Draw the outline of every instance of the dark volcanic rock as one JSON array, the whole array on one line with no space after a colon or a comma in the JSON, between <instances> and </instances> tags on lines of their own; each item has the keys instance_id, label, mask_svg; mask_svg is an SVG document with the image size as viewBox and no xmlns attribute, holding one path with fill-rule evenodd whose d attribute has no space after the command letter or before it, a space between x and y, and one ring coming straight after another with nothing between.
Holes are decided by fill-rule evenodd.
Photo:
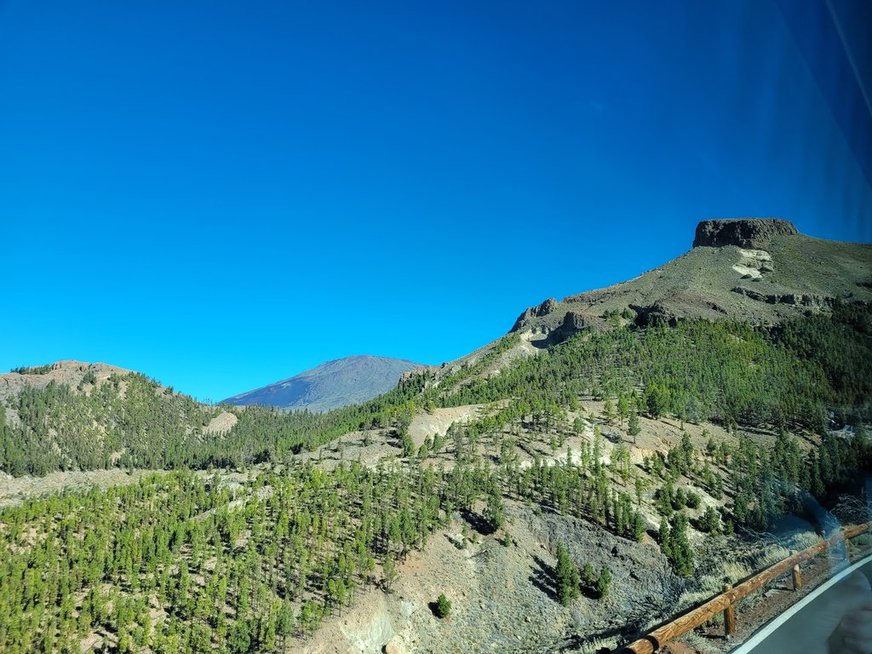
<instances>
[{"instance_id":1,"label":"dark volcanic rock","mask_svg":"<svg viewBox=\"0 0 872 654\"><path fill-rule=\"evenodd\" d=\"M701 221L697 227L693 247L705 246L712 247L720 247L730 245L752 249L764 249L773 236L782 235L795 235L799 233L792 223L786 220L778 219L733 219L729 220L709 220Z\"/></svg>"},{"instance_id":2,"label":"dark volcanic rock","mask_svg":"<svg viewBox=\"0 0 872 654\"><path fill-rule=\"evenodd\" d=\"M766 294L742 287L734 287L732 292L745 296L753 300L770 304L782 304L815 309L831 308L834 302L834 298L810 294L798 294L794 293L778 294L771 293Z\"/></svg>"},{"instance_id":3,"label":"dark volcanic rock","mask_svg":"<svg viewBox=\"0 0 872 654\"><path fill-rule=\"evenodd\" d=\"M527 308L517 319L510 332L514 332L519 330L526 326L531 318L544 316L550 314L557 307L557 300L553 298L549 298L542 302L539 306Z\"/></svg>"},{"instance_id":4,"label":"dark volcanic rock","mask_svg":"<svg viewBox=\"0 0 872 654\"><path fill-rule=\"evenodd\" d=\"M630 305L630 309L636 312L635 324L644 327L662 325L667 325L673 327L677 325L677 319L674 313L658 302L648 306Z\"/></svg>"},{"instance_id":5,"label":"dark volcanic rock","mask_svg":"<svg viewBox=\"0 0 872 654\"><path fill-rule=\"evenodd\" d=\"M539 316L549 314L555 309L557 304L557 300L553 298L549 298L542 303L537 309Z\"/></svg>"},{"instance_id":6,"label":"dark volcanic rock","mask_svg":"<svg viewBox=\"0 0 872 654\"><path fill-rule=\"evenodd\" d=\"M584 316L579 313L572 311L568 311L564 317L561 329L572 331L580 331L589 325Z\"/></svg>"}]
</instances>

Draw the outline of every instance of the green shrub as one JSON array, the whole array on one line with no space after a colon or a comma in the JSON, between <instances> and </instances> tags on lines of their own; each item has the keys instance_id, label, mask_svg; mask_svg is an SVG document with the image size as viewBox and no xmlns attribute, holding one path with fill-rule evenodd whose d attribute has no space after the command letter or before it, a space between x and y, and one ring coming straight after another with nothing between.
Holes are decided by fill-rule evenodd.
<instances>
[{"instance_id":1,"label":"green shrub","mask_svg":"<svg viewBox=\"0 0 872 654\"><path fill-rule=\"evenodd\" d=\"M447 617L450 614L452 606L450 600L447 599L443 592L438 598L435 604L434 613L438 618L443 619Z\"/></svg>"}]
</instances>

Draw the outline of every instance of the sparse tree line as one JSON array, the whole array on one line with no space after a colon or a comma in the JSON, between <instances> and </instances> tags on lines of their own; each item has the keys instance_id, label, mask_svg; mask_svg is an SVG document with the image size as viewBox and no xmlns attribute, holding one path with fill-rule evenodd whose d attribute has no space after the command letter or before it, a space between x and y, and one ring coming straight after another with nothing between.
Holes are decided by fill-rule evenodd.
<instances>
[{"instance_id":1,"label":"sparse tree line","mask_svg":"<svg viewBox=\"0 0 872 654\"><path fill-rule=\"evenodd\" d=\"M640 412L653 417L671 415L690 421L709 419L726 425L761 424L819 430L830 421L858 424L872 417L872 309L862 304L837 304L832 314L795 319L769 332L738 322L681 321L677 327L618 327L605 331L584 332L538 356L516 359L494 376L477 376L517 341L516 333L503 338L490 352L435 382L433 372L413 375L393 390L369 402L321 414L272 410L260 407L234 409L239 422L226 434L204 434L204 428L220 408L199 404L137 374L117 376L83 394L53 383L42 389L28 388L6 406L19 416L14 426L0 419L0 470L14 474L43 474L52 470L101 468L113 465L155 469L240 467L259 462L287 460L294 453L317 446L355 429L396 427L397 421L421 408L501 401L509 402L479 426L484 431L530 416L546 427L564 410L576 408L580 396L593 395L607 402L607 423L619 418L631 434L638 433ZM409 451L410 440L400 442Z\"/></svg>"},{"instance_id":2,"label":"sparse tree line","mask_svg":"<svg viewBox=\"0 0 872 654\"><path fill-rule=\"evenodd\" d=\"M772 425L782 427L801 427L818 430L829 424L828 410L836 411L835 419L855 424L872 418L872 309L864 305L837 305L832 314L791 320L778 329L765 331L742 322L691 320L679 322L677 327L624 328L584 332L539 356L519 359L496 376L476 379L461 386L442 399L444 405L460 405L510 399L515 403L502 414L507 420L562 407L574 407L579 396L592 395L605 400L609 423L617 417L635 423L640 411L654 418L669 415L690 421L711 420L726 425Z\"/></svg>"},{"instance_id":3,"label":"sparse tree line","mask_svg":"<svg viewBox=\"0 0 872 654\"><path fill-rule=\"evenodd\" d=\"M736 447L709 438L704 450L695 449L687 433L683 434L681 443L664 454L659 452L644 462L643 467L662 481L655 493L655 507L662 516L659 534L660 547L680 576L690 576L693 571L693 553L685 537L689 521L686 509L697 509L702 501L698 493L678 486L682 478L703 489L715 500L721 500L727 493L733 499L720 510L709 505L692 524L700 531L713 534L732 533L736 528L767 529L787 513L806 516L814 524L819 507L841 493L861 495L865 479L872 468L872 445L861 426L849 439L826 434L818 447L803 449L796 438L783 431L777 434L771 446L760 445L743 433Z\"/></svg>"}]
</instances>

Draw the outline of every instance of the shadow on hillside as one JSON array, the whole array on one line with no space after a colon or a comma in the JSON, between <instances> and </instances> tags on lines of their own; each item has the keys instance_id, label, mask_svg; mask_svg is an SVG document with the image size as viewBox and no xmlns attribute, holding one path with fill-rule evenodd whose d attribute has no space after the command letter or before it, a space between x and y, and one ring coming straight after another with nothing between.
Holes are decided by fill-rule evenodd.
<instances>
[{"instance_id":1,"label":"shadow on hillside","mask_svg":"<svg viewBox=\"0 0 872 654\"><path fill-rule=\"evenodd\" d=\"M562 330L557 329L550 332L548 335L536 340L530 340L529 344L538 349L546 349L559 344L566 340L567 336Z\"/></svg>"},{"instance_id":2,"label":"shadow on hillside","mask_svg":"<svg viewBox=\"0 0 872 654\"><path fill-rule=\"evenodd\" d=\"M559 597L557 593L557 587L555 569L539 557L534 555L534 562L536 566L533 570L533 574L529 578L533 585L544 593L550 598L555 601L559 601Z\"/></svg>"},{"instance_id":3,"label":"shadow on hillside","mask_svg":"<svg viewBox=\"0 0 872 654\"><path fill-rule=\"evenodd\" d=\"M461 517L478 533L483 536L487 536L493 534L496 530L490 522L477 513L465 509L460 511Z\"/></svg>"}]
</instances>

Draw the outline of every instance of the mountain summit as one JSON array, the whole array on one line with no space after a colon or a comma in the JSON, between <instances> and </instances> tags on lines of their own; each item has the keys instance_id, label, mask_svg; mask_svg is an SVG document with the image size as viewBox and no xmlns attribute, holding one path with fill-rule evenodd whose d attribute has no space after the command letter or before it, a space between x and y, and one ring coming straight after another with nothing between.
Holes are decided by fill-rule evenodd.
<instances>
[{"instance_id":1,"label":"mountain summit","mask_svg":"<svg viewBox=\"0 0 872 654\"><path fill-rule=\"evenodd\" d=\"M222 403L237 405L260 405L273 406L285 409L307 409L318 412L366 401L395 387L403 373L422 366L412 361L367 355L357 355L327 362L287 379L228 398Z\"/></svg>"},{"instance_id":2,"label":"mountain summit","mask_svg":"<svg viewBox=\"0 0 872 654\"><path fill-rule=\"evenodd\" d=\"M731 245L743 248L764 248L774 236L782 235L791 236L799 233L795 226L788 220L767 218L765 219L725 219L705 220L700 222L697 227L693 247L707 246L716 247Z\"/></svg>"},{"instance_id":3,"label":"mountain summit","mask_svg":"<svg viewBox=\"0 0 872 654\"><path fill-rule=\"evenodd\" d=\"M641 326L659 322L674 325L678 318L692 318L742 320L758 325L777 324L786 319L811 312L829 310L836 301L872 301L872 246L813 238L802 234L786 219L745 219L703 220L697 226L692 249L683 255L634 279L607 288L585 292L558 300L552 298L526 310L518 317L511 331L546 334L553 343L586 327L605 326L616 320L629 320Z\"/></svg>"}]
</instances>

